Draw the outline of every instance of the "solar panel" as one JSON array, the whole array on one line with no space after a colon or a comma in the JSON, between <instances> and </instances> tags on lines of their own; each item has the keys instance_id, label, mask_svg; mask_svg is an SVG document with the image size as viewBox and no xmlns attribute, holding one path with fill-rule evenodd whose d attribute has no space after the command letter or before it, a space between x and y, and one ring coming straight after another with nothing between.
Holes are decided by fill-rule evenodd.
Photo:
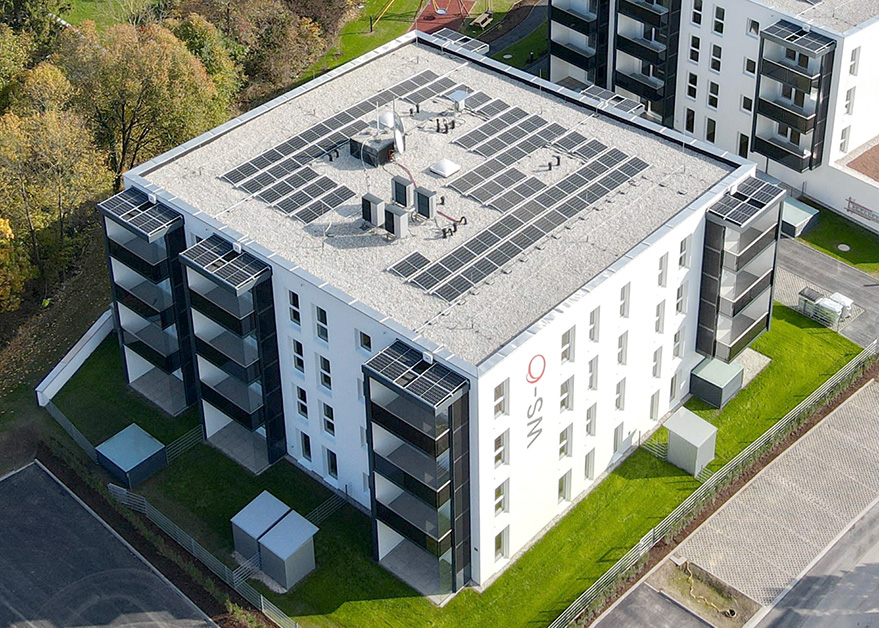
<instances>
[{"instance_id":1,"label":"solar panel","mask_svg":"<svg viewBox=\"0 0 879 628\"><path fill-rule=\"evenodd\" d=\"M331 192L307 205L302 209L294 214L294 216L306 224L308 224L343 204L347 200L355 196L354 192L345 186L339 186L332 190Z\"/></svg>"},{"instance_id":2,"label":"solar panel","mask_svg":"<svg viewBox=\"0 0 879 628\"><path fill-rule=\"evenodd\" d=\"M467 386L467 379L437 361L426 362L421 351L410 347L398 339L394 344L386 348L364 364L365 368L405 389L412 395L432 407L436 408L443 404L459 390Z\"/></svg>"},{"instance_id":3,"label":"solar panel","mask_svg":"<svg viewBox=\"0 0 879 628\"><path fill-rule=\"evenodd\" d=\"M281 200L275 206L283 212L288 214L294 212L335 187L337 185L328 177L324 176L300 190Z\"/></svg>"},{"instance_id":4,"label":"solar panel","mask_svg":"<svg viewBox=\"0 0 879 628\"><path fill-rule=\"evenodd\" d=\"M491 98L484 93L479 91L477 91L470 94L465 102L465 106L470 109L473 110L477 109L483 106L487 103L491 101Z\"/></svg>"},{"instance_id":5,"label":"solar panel","mask_svg":"<svg viewBox=\"0 0 879 628\"><path fill-rule=\"evenodd\" d=\"M511 169L500 174L496 177L484 183L470 191L469 196L484 204L493 197L503 192L527 177L517 169Z\"/></svg>"},{"instance_id":6,"label":"solar panel","mask_svg":"<svg viewBox=\"0 0 879 628\"><path fill-rule=\"evenodd\" d=\"M502 100L498 99L494 99L487 104L480 107L474 110L479 115L487 118L491 118L510 108L508 104Z\"/></svg>"},{"instance_id":7,"label":"solar panel","mask_svg":"<svg viewBox=\"0 0 879 628\"><path fill-rule=\"evenodd\" d=\"M408 95L404 96L404 99L413 104L419 104L455 86L454 81L447 77L442 77L436 81Z\"/></svg>"},{"instance_id":8,"label":"solar panel","mask_svg":"<svg viewBox=\"0 0 879 628\"><path fill-rule=\"evenodd\" d=\"M390 267L389 271L405 279L407 279L429 264L429 260L422 253L415 251Z\"/></svg>"},{"instance_id":9,"label":"solar panel","mask_svg":"<svg viewBox=\"0 0 879 628\"><path fill-rule=\"evenodd\" d=\"M579 147L574 150L574 154L579 156L588 161L604 151L607 150L607 146L595 139L589 141L584 145Z\"/></svg>"},{"instance_id":10,"label":"solar panel","mask_svg":"<svg viewBox=\"0 0 879 628\"><path fill-rule=\"evenodd\" d=\"M554 145L562 150L570 152L571 151L578 146L586 142L587 138L576 131L572 131L562 138L556 141Z\"/></svg>"},{"instance_id":11,"label":"solar panel","mask_svg":"<svg viewBox=\"0 0 879 628\"><path fill-rule=\"evenodd\" d=\"M478 154L488 157L493 155L504 148L521 140L540 127L546 125L546 121L539 116L533 115L523 120L504 131L492 139L472 149Z\"/></svg>"},{"instance_id":12,"label":"solar panel","mask_svg":"<svg viewBox=\"0 0 879 628\"><path fill-rule=\"evenodd\" d=\"M129 188L97 204L104 213L110 215L151 240L161 232L169 228L182 218L178 213L162 205L150 202L148 196L135 188Z\"/></svg>"},{"instance_id":13,"label":"solar panel","mask_svg":"<svg viewBox=\"0 0 879 628\"><path fill-rule=\"evenodd\" d=\"M196 268L207 275L216 278L239 293L249 289L263 277L268 276L269 266L246 251L235 252L232 243L213 233L209 238L200 241L178 255L185 264Z\"/></svg>"}]
</instances>

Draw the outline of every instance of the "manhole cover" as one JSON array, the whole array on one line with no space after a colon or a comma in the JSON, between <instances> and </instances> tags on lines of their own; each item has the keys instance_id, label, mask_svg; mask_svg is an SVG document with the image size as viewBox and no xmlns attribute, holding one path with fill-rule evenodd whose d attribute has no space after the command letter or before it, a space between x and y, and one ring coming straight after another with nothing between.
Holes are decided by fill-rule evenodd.
<instances>
[{"instance_id":1,"label":"manhole cover","mask_svg":"<svg viewBox=\"0 0 879 628\"><path fill-rule=\"evenodd\" d=\"M842 251L843 252L849 252L850 250L850 246L846 244L842 243L837 246L838 250Z\"/></svg>"},{"instance_id":2,"label":"manhole cover","mask_svg":"<svg viewBox=\"0 0 879 628\"><path fill-rule=\"evenodd\" d=\"M510 54L504 54L503 57L504 59L508 59L512 58L512 55Z\"/></svg>"}]
</instances>

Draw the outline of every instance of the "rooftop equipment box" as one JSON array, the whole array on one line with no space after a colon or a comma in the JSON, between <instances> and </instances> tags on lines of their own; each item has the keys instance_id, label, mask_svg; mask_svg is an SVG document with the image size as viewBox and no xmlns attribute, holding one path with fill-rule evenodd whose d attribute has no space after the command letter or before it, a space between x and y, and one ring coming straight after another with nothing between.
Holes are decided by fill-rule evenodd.
<instances>
[{"instance_id":1,"label":"rooftop equipment box","mask_svg":"<svg viewBox=\"0 0 879 628\"><path fill-rule=\"evenodd\" d=\"M349 142L349 146L351 155L374 167L389 163L391 154L394 147L394 136L385 134L377 136L368 133L352 136Z\"/></svg>"}]
</instances>

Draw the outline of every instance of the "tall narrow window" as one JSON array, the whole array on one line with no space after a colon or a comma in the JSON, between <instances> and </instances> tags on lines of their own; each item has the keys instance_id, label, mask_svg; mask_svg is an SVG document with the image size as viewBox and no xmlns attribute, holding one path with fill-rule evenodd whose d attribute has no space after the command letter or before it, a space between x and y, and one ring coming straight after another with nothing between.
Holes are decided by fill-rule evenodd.
<instances>
[{"instance_id":1,"label":"tall narrow window","mask_svg":"<svg viewBox=\"0 0 879 628\"><path fill-rule=\"evenodd\" d=\"M711 70L718 72L722 71L721 70L722 54L722 47L713 43L711 51L711 57L710 66Z\"/></svg>"},{"instance_id":2,"label":"tall narrow window","mask_svg":"<svg viewBox=\"0 0 879 628\"><path fill-rule=\"evenodd\" d=\"M508 487L508 479L496 487L495 494L495 512L496 516L508 511L508 503L507 499Z\"/></svg>"},{"instance_id":3,"label":"tall narrow window","mask_svg":"<svg viewBox=\"0 0 879 628\"><path fill-rule=\"evenodd\" d=\"M685 126L685 130L690 133L694 133L695 125L695 111L692 109L686 108Z\"/></svg>"},{"instance_id":4,"label":"tall narrow window","mask_svg":"<svg viewBox=\"0 0 879 628\"><path fill-rule=\"evenodd\" d=\"M848 151L848 148L850 132L851 127L849 126L843 129L841 133L840 144L840 151L844 153Z\"/></svg>"},{"instance_id":5,"label":"tall narrow window","mask_svg":"<svg viewBox=\"0 0 879 628\"><path fill-rule=\"evenodd\" d=\"M692 13L691 20L695 25L701 25L702 21L703 7L703 0L694 0Z\"/></svg>"},{"instance_id":6,"label":"tall narrow window","mask_svg":"<svg viewBox=\"0 0 879 628\"><path fill-rule=\"evenodd\" d=\"M494 392L494 412L496 418L500 416L508 413L508 399L509 379L506 379L495 387Z\"/></svg>"},{"instance_id":7,"label":"tall narrow window","mask_svg":"<svg viewBox=\"0 0 879 628\"><path fill-rule=\"evenodd\" d=\"M591 390L596 390L598 387L598 356L596 356L590 360L588 364L588 388Z\"/></svg>"},{"instance_id":8,"label":"tall narrow window","mask_svg":"<svg viewBox=\"0 0 879 628\"><path fill-rule=\"evenodd\" d=\"M360 348L367 352L372 352L372 341L371 337L367 334L359 330L358 335L358 343Z\"/></svg>"},{"instance_id":9,"label":"tall narrow window","mask_svg":"<svg viewBox=\"0 0 879 628\"><path fill-rule=\"evenodd\" d=\"M688 78L687 95L691 98L695 99L697 97L698 87L698 79L697 75L693 73L689 73Z\"/></svg>"},{"instance_id":10,"label":"tall narrow window","mask_svg":"<svg viewBox=\"0 0 879 628\"><path fill-rule=\"evenodd\" d=\"M619 312L621 317L626 318L629 316L630 287L630 283L628 283L622 287L620 293L620 301Z\"/></svg>"},{"instance_id":11,"label":"tall narrow window","mask_svg":"<svg viewBox=\"0 0 879 628\"><path fill-rule=\"evenodd\" d=\"M674 335L673 351L673 355L675 358L679 358L683 356L684 346L684 328L680 328Z\"/></svg>"},{"instance_id":12,"label":"tall narrow window","mask_svg":"<svg viewBox=\"0 0 879 628\"><path fill-rule=\"evenodd\" d=\"M574 340L575 328L573 327L562 334L561 340L561 363L572 362L574 359Z\"/></svg>"},{"instance_id":13,"label":"tall narrow window","mask_svg":"<svg viewBox=\"0 0 879 628\"><path fill-rule=\"evenodd\" d=\"M625 332L619 336L618 341L618 353L617 357L619 365L625 365L627 362L628 333L628 332Z\"/></svg>"},{"instance_id":14,"label":"tall narrow window","mask_svg":"<svg viewBox=\"0 0 879 628\"><path fill-rule=\"evenodd\" d=\"M713 143L716 141L716 121L710 118L706 118L706 141Z\"/></svg>"},{"instance_id":15,"label":"tall narrow window","mask_svg":"<svg viewBox=\"0 0 879 628\"><path fill-rule=\"evenodd\" d=\"M659 417L659 392L657 389L652 395L650 399L650 411L649 415L651 420L656 421Z\"/></svg>"},{"instance_id":16,"label":"tall narrow window","mask_svg":"<svg viewBox=\"0 0 879 628\"><path fill-rule=\"evenodd\" d=\"M655 333L663 333L664 331L665 301L664 300L658 304L657 304L655 312Z\"/></svg>"},{"instance_id":17,"label":"tall narrow window","mask_svg":"<svg viewBox=\"0 0 879 628\"><path fill-rule=\"evenodd\" d=\"M320 307L316 307L316 334L322 341L328 342L328 316L326 310Z\"/></svg>"},{"instance_id":18,"label":"tall narrow window","mask_svg":"<svg viewBox=\"0 0 879 628\"><path fill-rule=\"evenodd\" d=\"M570 483L571 473L569 470L566 474L559 478L558 487L558 502L562 503L570 500Z\"/></svg>"},{"instance_id":19,"label":"tall narrow window","mask_svg":"<svg viewBox=\"0 0 879 628\"><path fill-rule=\"evenodd\" d=\"M330 477L334 479L338 479L338 467L337 456L333 451L326 449L327 467L327 472Z\"/></svg>"},{"instance_id":20,"label":"tall narrow window","mask_svg":"<svg viewBox=\"0 0 879 628\"><path fill-rule=\"evenodd\" d=\"M845 106L845 110L846 114L851 115L854 113L855 91L856 87L852 87L846 91Z\"/></svg>"},{"instance_id":21,"label":"tall narrow window","mask_svg":"<svg viewBox=\"0 0 879 628\"><path fill-rule=\"evenodd\" d=\"M306 419L308 418L308 414L307 395L306 391L302 388L296 387L297 395L297 410L300 416Z\"/></svg>"},{"instance_id":22,"label":"tall narrow window","mask_svg":"<svg viewBox=\"0 0 879 628\"><path fill-rule=\"evenodd\" d=\"M618 382L616 386L616 392L615 405L616 409L621 411L625 409L626 383L625 377Z\"/></svg>"},{"instance_id":23,"label":"tall narrow window","mask_svg":"<svg viewBox=\"0 0 879 628\"><path fill-rule=\"evenodd\" d=\"M709 86L708 97L707 103L709 107L716 109L718 105L719 97L719 84L714 82L709 82Z\"/></svg>"},{"instance_id":24,"label":"tall narrow window","mask_svg":"<svg viewBox=\"0 0 879 628\"><path fill-rule=\"evenodd\" d=\"M620 423L614 430L614 440L613 447L614 453L620 452L622 449L624 441L624 424Z\"/></svg>"},{"instance_id":25,"label":"tall narrow window","mask_svg":"<svg viewBox=\"0 0 879 628\"><path fill-rule=\"evenodd\" d=\"M509 463L508 451L509 429L502 434L496 437L494 445L495 449L495 466L496 468Z\"/></svg>"},{"instance_id":26,"label":"tall narrow window","mask_svg":"<svg viewBox=\"0 0 879 628\"><path fill-rule=\"evenodd\" d=\"M690 264L690 250L691 236L688 236L681 240L679 251L679 268L688 268Z\"/></svg>"},{"instance_id":27,"label":"tall narrow window","mask_svg":"<svg viewBox=\"0 0 879 628\"><path fill-rule=\"evenodd\" d=\"M297 325L301 325L301 317L299 297L297 293L290 291L289 294L289 316L291 321Z\"/></svg>"},{"instance_id":28,"label":"tall narrow window","mask_svg":"<svg viewBox=\"0 0 879 628\"><path fill-rule=\"evenodd\" d=\"M587 454L585 460L585 479L590 480L594 480L595 476L595 451L593 447Z\"/></svg>"},{"instance_id":29,"label":"tall narrow window","mask_svg":"<svg viewBox=\"0 0 879 628\"><path fill-rule=\"evenodd\" d=\"M559 404L561 413L573 409L574 377L572 376L560 385L560 400Z\"/></svg>"},{"instance_id":30,"label":"tall narrow window","mask_svg":"<svg viewBox=\"0 0 879 628\"><path fill-rule=\"evenodd\" d=\"M660 286L665 288L667 280L668 260L668 255L666 252L659 260L658 275L657 279L659 287Z\"/></svg>"},{"instance_id":31,"label":"tall narrow window","mask_svg":"<svg viewBox=\"0 0 879 628\"><path fill-rule=\"evenodd\" d=\"M332 436L335 436L335 429L334 412L332 407L326 404L322 404L323 422L323 427L325 432Z\"/></svg>"},{"instance_id":32,"label":"tall narrow window","mask_svg":"<svg viewBox=\"0 0 879 628\"><path fill-rule=\"evenodd\" d=\"M757 64L755 59L745 58L744 67L744 73L753 77L756 73Z\"/></svg>"},{"instance_id":33,"label":"tall narrow window","mask_svg":"<svg viewBox=\"0 0 879 628\"><path fill-rule=\"evenodd\" d=\"M294 368L301 373L305 373L304 352L302 343L294 339L292 340L293 358Z\"/></svg>"},{"instance_id":34,"label":"tall narrow window","mask_svg":"<svg viewBox=\"0 0 879 628\"><path fill-rule=\"evenodd\" d=\"M559 459L572 456L572 438L573 426L570 425L560 432L559 441Z\"/></svg>"},{"instance_id":35,"label":"tall narrow window","mask_svg":"<svg viewBox=\"0 0 879 628\"><path fill-rule=\"evenodd\" d=\"M596 308L590 312L589 333L589 340L593 342L598 342L599 338L600 310L600 308Z\"/></svg>"},{"instance_id":36,"label":"tall narrow window","mask_svg":"<svg viewBox=\"0 0 879 628\"><path fill-rule=\"evenodd\" d=\"M654 352L653 357L652 376L655 378L661 378L662 352L662 347L658 347Z\"/></svg>"},{"instance_id":37,"label":"tall narrow window","mask_svg":"<svg viewBox=\"0 0 879 628\"><path fill-rule=\"evenodd\" d=\"M749 153L750 139L748 135L743 134L739 134L738 155L743 158L747 158Z\"/></svg>"},{"instance_id":38,"label":"tall narrow window","mask_svg":"<svg viewBox=\"0 0 879 628\"><path fill-rule=\"evenodd\" d=\"M856 76L858 73L859 62L860 52L860 46L852 50L850 60L849 71L850 75Z\"/></svg>"},{"instance_id":39,"label":"tall narrow window","mask_svg":"<svg viewBox=\"0 0 879 628\"><path fill-rule=\"evenodd\" d=\"M329 359L319 355L319 361L320 381L321 385L328 389L332 390L331 365Z\"/></svg>"},{"instance_id":40,"label":"tall narrow window","mask_svg":"<svg viewBox=\"0 0 879 628\"><path fill-rule=\"evenodd\" d=\"M312 460L311 445L310 437L304 433L300 433L300 440L301 444L302 458L309 462Z\"/></svg>"},{"instance_id":41,"label":"tall narrow window","mask_svg":"<svg viewBox=\"0 0 879 628\"><path fill-rule=\"evenodd\" d=\"M671 379L670 386L670 401L674 401L677 397L679 392L679 377L678 372L676 372Z\"/></svg>"},{"instance_id":42,"label":"tall narrow window","mask_svg":"<svg viewBox=\"0 0 879 628\"><path fill-rule=\"evenodd\" d=\"M586 431L587 435L591 436L595 436L597 427L596 428L597 414L597 404L593 403L587 410L586 417Z\"/></svg>"},{"instance_id":43,"label":"tall narrow window","mask_svg":"<svg viewBox=\"0 0 879 628\"><path fill-rule=\"evenodd\" d=\"M724 30L725 10L723 7L715 6L714 17L713 29L715 33L719 34L723 34Z\"/></svg>"},{"instance_id":44,"label":"tall narrow window","mask_svg":"<svg viewBox=\"0 0 879 628\"><path fill-rule=\"evenodd\" d=\"M700 50L700 38L694 35L692 35L690 39L690 46L689 59L697 63L699 62Z\"/></svg>"},{"instance_id":45,"label":"tall narrow window","mask_svg":"<svg viewBox=\"0 0 879 628\"><path fill-rule=\"evenodd\" d=\"M508 545L509 527L506 528L495 536L495 562L500 561L508 557Z\"/></svg>"},{"instance_id":46,"label":"tall narrow window","mask_svg":"<svg viewBox=\"0 0 879 628\"><path fill-rule=\"evenodd\" d=\"M686 313L686 309L687 289L687 282L684 282L678 287L676 295L676 313L681 314Z\"/></svg>"}]
</instances>

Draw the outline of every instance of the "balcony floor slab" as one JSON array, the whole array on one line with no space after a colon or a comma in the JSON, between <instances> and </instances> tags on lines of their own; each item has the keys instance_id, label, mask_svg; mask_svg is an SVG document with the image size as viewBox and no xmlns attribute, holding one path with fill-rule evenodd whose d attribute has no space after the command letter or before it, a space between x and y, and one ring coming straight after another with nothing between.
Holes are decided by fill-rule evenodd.
<instances>
[{"instance_id":1,"label":"balcony floor slab","mask_svg":"<svg viewBox=\"0 0 879 628\"><path fill-rule=\"evenodd\" d=\"M442 592L439 577L439 560L408 541L403 540L382 559L379 564L438 606L442 606L454 597L454 593Z\"/></svg>"},{"instance_id":2,"label":"balcony floor slab","mask_svg":"<svg viewBox=\"0 0 879 628\"><path fill-rule=\"evenodd\" d=\"M156 367L146 373L130 383L131 388L157 406L163 411L172 416L180 415L186 408L185 393L183 382L175 376L166 374Z\"/></svg>"},{"instance_id":3,"label":"balcony floor slab","mask_svg":"<svg viewBox=\"0 0 879 628\"><path fill-rule=\"evenodd\" d=\"M211 445L248 470L257 475L269 467L266 440L258 434L252 433L236 422L232 421L210 437L208 441Z\"/></svg>"}]
</instances>

